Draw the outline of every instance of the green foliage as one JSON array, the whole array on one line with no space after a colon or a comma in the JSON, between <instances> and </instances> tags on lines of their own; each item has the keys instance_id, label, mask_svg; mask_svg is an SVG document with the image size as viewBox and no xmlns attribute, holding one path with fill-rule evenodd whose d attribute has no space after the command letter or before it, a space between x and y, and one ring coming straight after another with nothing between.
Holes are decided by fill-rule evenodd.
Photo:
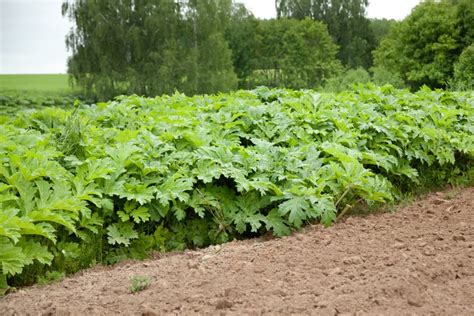
<instances>
[{"instance_id":1,"label":"green foliage","mask_svg":"<svg viewBox=\"0 0 474 316\"><path fill-rule=\"evenodd\" d=\"M129 289L131 293L134 293L145 290L147 288L148 288L151 283L151 279L147 276L133 276L130 281L130 284Z\"/></svg>"},{"instance_id":2,"label":"green foliage","mask_svg":"<svg viewBox=\"0 0 474 316\"><path fill-rule=\"evenodd\" d=\"M30 282L49 271L72 272L96 263L114 263L126 258L145 258L149 252L199 247L270 232L277 236L286 235L305 224L318 221L329 226L346 207L362 202L373 205L396 199L400 193L424 186L474 180L474 95L470 92L447 92L424 89L414 94L387 86L378 89L369 85L336 95L305 91L259 89L225 94L188 97L182 94L152 98L122 96L111 102L85 105L70 110L55 108L21 111L0 120L0 281L2 287Z\"/></svg>"},{"instance_id":3,"label":"green foliage","mask_svg":"<svg viewBox=\"0 0 474 316\"><path fill-rule=\"evenodd\" d=\"M400 89L405 87L405 83L403 81L401 77L398 73L394 73L390 71L385 68L379 67L374 67L372 68L371 69L372 75L372 79L371 81L375 84L379 86L382 86L388 84Z\"/></svg>"},{"instance_id":4,"label":"green foliage","mask_svg":"<svg viewBox=\"0 0 474 316\"><path fill-rule=\"evenodd\" d=\"M232 53L232 60L235 72L239 80L239 88L244 88L249 89L253 88L252 82L249 79L253 71L258 68L257 63L258 65L257 59L260 39L258 33L258 29L261 21L256 18L247 10L243 4L234 4L234 6L230 21L225 31L225 37L230 49Z\"/></svg>"},{"instance_id":5,"label":"green foliage","mask_svg":"<svg viewBox=\"0 0 474 316\"><path fill-rule=\"evenodd\" d=\"M340 63L336 58L337 46L333 44L326 27L323 23L305 19L300 21L288 19L268 20L260 21L258 32L259 40L258 53L256 57L256 67L249 79L255 86L285 87L298 89L307 88L314 88L322 84L326 79L335 75L342 69Z\"/></svg>"},{"instance_id":6,"label":"green foliage","mask_svg":"<svg viewBox=\"0 0 474 316\"><path fill-rule=\"evenodd\" d=\"M413 9L412 13L403 21L397 24L393 25L387 37L383 39L379 47L374 51L375 65L379 68L383 68L392 73L398 74L412 89L417 89L423 85L435 88L444 88L453 76L454 70L454 64L465 47L469 46L472 42L474 25L474 2L467 0L444 0L440 1L425 1Z\"/></svg>"},{"instance_id":7,"label":"green foliage","mask_svg":"<svg viewBox=\"0 0 474 316\"><path fill-rule=\"evenodd\" d=\"M237 79L233 69L231 53L224 38L224 34L233 5L230 0L220 1L210 0L188 1L161 0L129 1L93 1L67 1L63 2L63 15L67 16L76 24L65 41L72 54L68 62L68 72L76 83L90 96L96 95L103 100L108 100L119 94L128 93L152 96L165 93L171 94L178 89L186 94L207 93L236 89Z\"/></svg>"},{"instance_id":8,"label":"green foliage","mask_svg":"<svg viewBox=\"0 0 474 316\"><path fill-rule=\"evenodd\" d=\"M340 48L337 56L347 68L355 68L362 67L368 69L372 63L370 53L374 46L374 40L373 35L369 26L370 22L365 16L365 11L369 1L365 0L276 0L275 2L278 18L290 18L301 19L308 18L326 24L330 35L334 41Z\"/></svg>"},{"instance_id":9,"label":"green foliage","mask_svg":"<svg viewBox=\"0 0 474 316\"><path fill-rule=\"evenodd\" d=\"M374 43L373 47L378 47L382 39L384 39L389 33L392 26L396 24L396 20L391 20L387 19L383 18L385 19L370 19L370 23L369 27L372 34Z\"/></svg>"},{"instance_id":10,"label":"green foliage","mask_svg":"<svg viewBox=\"0 0 474 316\"><path fill-rule=\"evenodd\" d=\"M473 90L474 88L473 83L474 85L474 44L472 44L466 48L460 56L458 62L454 66L454 72L453 85L456 89L461 90Z\"/></svg>"},{"instance_id":11,"label":"green foliage","mask_svg":"<svg viewBox=\"0 0 474 316\"><path fill-rule=\"evenodd\" d=\"M44 276L38 276L37 283L38 285L42 286L61 281L65 277L65 273L64 272L54 271L48 272L50 271L46 272Z\"/></svg>"},{"instance_id":12,"label":"green foliage","mask_svg":"<svg viewBox=\"0 0 474 316\"><path fill-rule=\"evenodd\" d=\"M350 69L339 75L329 79L324 86L324 90L330 92L338 92L350 89L353 85L360 83L364 84L370 82L371 80L370 74L366 70L362 68L358 68L356 69Z\"/></svg>"},{"instance_id":13,"label":"green foliage","mask_svg":"<svg viewBox=\"0 0 474 316\"><path fill-rule=\"evenodd\" d=\"M20 89L16 90L0 90L0 115L5 114L13 114L20 111L30 109L41 109L49 107L58 107L66 109L72 109L76 104L85 103L89 104L96 101L93 99L87 99L82 95L76 93L70 94L72 93L65 94L57 92L56 93L38 92L31 90L25 90Z\"/></svg>"},{"instance_id":14,"label":"green foliage","mask_svg":"<svg viewBox=\"0 0 474 316\"><path fill-rule=\"evenodd\" d=\"M68 76L65 74L0 74L0 95L4 94L5 92L18 91L40 94L56 94L60 95L69 94L73 92L68 83Z\"/></svg>"}]
</instances>

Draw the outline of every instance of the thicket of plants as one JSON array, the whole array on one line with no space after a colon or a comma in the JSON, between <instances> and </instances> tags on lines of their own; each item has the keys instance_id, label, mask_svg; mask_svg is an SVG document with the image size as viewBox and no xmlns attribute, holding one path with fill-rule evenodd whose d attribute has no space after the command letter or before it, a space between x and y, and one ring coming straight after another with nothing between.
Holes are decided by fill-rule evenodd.
<instances>
[{"instance_id":1,"label":"thicket of plants","mask_svg":"<svg viewBox=\"0 0 474 316\"><path fill-rule=\"evenodd\" d=\"M338 215L357 204L375 204L396 200L401 193L432 185L474 180L474 94L470 92L444 92L424 89L414 94L388 86L380 88L361 86L354 91L335 95L306 91L261 89L209 96L187 97L181 94L154 98L120 97L111 102L79 106L75 109L46 108L41 110L21 111L14 115L0 117L0 288L31 282L49 272L71 272L98 263L113 263L128 257L143 258L152 250L162 251L197 247L270 232L277 236L283 236L307 223L319 221L325 225L333 223Z\"/></svg>"}]
</instances>

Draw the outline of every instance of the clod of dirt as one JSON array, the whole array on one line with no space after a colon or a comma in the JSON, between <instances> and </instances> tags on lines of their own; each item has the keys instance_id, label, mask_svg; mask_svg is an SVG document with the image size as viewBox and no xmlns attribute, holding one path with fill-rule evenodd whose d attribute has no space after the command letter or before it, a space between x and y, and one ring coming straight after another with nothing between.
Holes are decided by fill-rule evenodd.
<instances>
[{"instance_id":1,"label":"clod of dirt","mask_svg":"<svg viewBox=\"0 0 474 316\"><path fill-rule=\"evenodd\" d=\"M433 201L433 204L438 205L440 205L444 203L446 203L450 202L444 199L439 198L435 198Z\"/></svg>"},{"instance_id":2,"label":"clod of dirt","mask_svg":"<svg viewBox=\"0 0 474 316\"><path fill-rule=\"evenodd\" d=\"M347 265L351 264L353 265L362 264L363 262L362 258L359 256L354 256L352 257L348 257L343 259L342 262Z\"/></svg>"},{"instance_id":3,"label":"clod of dirt","mask_svg":"<svg viewBox=\"0 0 474 316\"><path fill-rule=\"evenodd\" d=\"M460 235L455 235L454 237L453 235L453 240L456 241L466 241L466 238L464 236Z\"/></svg>"},{"instance_id":4,"label":"clod of dirt","mask_svg":"<svg viewBox=\"0 0 474 316\"><path fill-rule=\"evenodd\" d=\"M427 246L423 248L423 254L426 256L435 256L436 254L436 249L435 251L434 247L430 246Z\"/></svg>"},{"instance_id":5,"label":"clod of dirt","mask_svg":"<svg viewBox=\"0 0 474 316\"><path fill-rule=\"evenodd\" d=\"M412 306L417 307L422 307L423 305L423 301L418 297L410 297L408 298L407 299L407 303Z\"/></svg>"},{"instance_id":6,"label":"clod of dirt","mask_svg":"<svg viewBox=\"0 0 474 316\"><path fill-rule=\"evenodd\" d=\"M158 316L158 312L157 314L155 311L147 309L148 310L145 310L141 312L141 316Z\"/></svg>"},{"instance_id":7,"label":"clod of dirt","mask_svg":"<svg viewBox=\"0 0 474 316\"><path fill-rule=\"evenodd\" d=\"M216 306L217 309L227 309L232 307L233 305L233 303L228 300L224 299L221 299L217 301Z\"/></svg>"}]
</instances>

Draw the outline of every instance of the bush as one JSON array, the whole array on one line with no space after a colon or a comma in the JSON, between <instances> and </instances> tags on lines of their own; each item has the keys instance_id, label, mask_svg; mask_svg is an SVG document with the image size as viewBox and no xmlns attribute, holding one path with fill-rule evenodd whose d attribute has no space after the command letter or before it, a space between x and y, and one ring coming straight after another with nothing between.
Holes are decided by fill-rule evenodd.
<instances>
[{"instance_id":1,"label":"bush","mask_svg":"<svg viewBox=\"0 0 474 316\"><path fill-rule=\"evenodd\" d=\"M406 87L400 75L396 73L394 73L382 67L374 67L371 69L372 73L372 82L378 86L382 86L388 84L392 85L396 88L402 88Z\"/></svg>"},{"instance_id":2,"label":"bush","mask_svg":"<svg viewBox=\"0 0 474 316\"><path fill-rule=\"evenodd\" d=\"M339 75L328 80L324 86L323 90L330 92L338 92L350 89L354 84L361 83L365 84L371 81L370 74L364 69L360 67L356 69L350 69L343 73Z\"/></svg>"},{"instance_id":3,"label":"bush","mask_svg":"<svg viewBox=\"0 0 474 316\"><path fill-rule=\"evenodd\" d=\"M463 51L454 67L454 76L453 81L451 85L454 89L459 90L473 90L474 74L474 44L472 44Z\"/></svg>"}]
</instances>

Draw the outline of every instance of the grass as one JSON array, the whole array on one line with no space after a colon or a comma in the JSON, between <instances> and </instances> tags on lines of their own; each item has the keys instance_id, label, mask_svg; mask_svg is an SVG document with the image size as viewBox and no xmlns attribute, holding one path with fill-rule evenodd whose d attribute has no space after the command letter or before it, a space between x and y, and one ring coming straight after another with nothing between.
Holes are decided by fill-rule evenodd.
<instances>
[{"instance_id":1,"label":"grass","mask_svg":"<svg viewBox=\"0 0 474 316\"><path fill-rule=\"evenodd\" d=\"M64 279L65 277L65 272L53 271L47 271L44 276L38 276L37 279L37 283L38 285L43 286L57 282L58 282Z\"/></svg>"},{"instance_id":2,"label":"grass","mask_svg":"<svg viewBox=\"0 0 474 316\"><path fill-rule=\"evenodd\" d=\"M147 288L148 288L151 283L151 281L150 277L146 276L133 276L130 281L130 284L129 289L131 293L134 293L145 290Z\"/></svg>"},{"instance_id":3,"label":"grass","mask_svg":"<svg viewBox=\"0 0 474 316\"><path fill-rule=\"evenodd\" d=\"M64 74L2 74L0 77L0 91L13 91L20 92L18 91L32 92L40 94L49 93L60 94L65 93L70 93L73 91L68 82L68 75Z\"/></svg>"}]
</instances>

